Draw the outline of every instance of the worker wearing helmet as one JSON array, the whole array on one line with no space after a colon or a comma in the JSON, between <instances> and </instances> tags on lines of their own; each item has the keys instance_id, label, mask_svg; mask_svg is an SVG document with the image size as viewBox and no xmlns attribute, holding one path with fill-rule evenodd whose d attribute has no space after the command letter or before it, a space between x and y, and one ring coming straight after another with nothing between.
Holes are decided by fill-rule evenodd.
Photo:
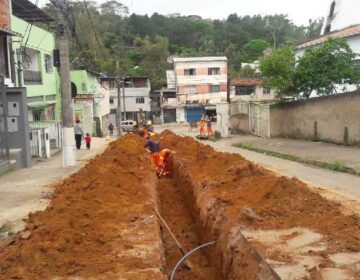
<instances>
[{"instance_id":1,"label":"worker wearing helmet","mask_svg":"<svg viewBox=\"0 0 360 280\"><path fill-rule=\"evenodd\" d=\"M204 118L201 118L199 124L199 130L200 136L205 136L205 122Z\"/></svg>"},{"instance_id":2,"label":"worker wearing helmet","mask_svg":"<svg viewBox=\"0 0 360 280\"><path fill-rule=\"evenodd\" d=\"M159 152L159 158L157 174L160 178L163 175L169 175L171 170L171 153L169 149L164 149Z\"/></svg>"}]
</instances>

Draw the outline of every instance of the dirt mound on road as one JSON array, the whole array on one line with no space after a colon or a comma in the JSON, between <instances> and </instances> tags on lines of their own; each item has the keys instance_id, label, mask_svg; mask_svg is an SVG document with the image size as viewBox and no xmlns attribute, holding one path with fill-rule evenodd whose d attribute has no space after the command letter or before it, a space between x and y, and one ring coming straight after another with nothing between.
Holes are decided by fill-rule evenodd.
<instances>
[{"instance_id":1,"label":"dirt mound on road","mask_svg":"<svg viewBox=\"0 0 360 280\"><path fill-rule=\"evenodd\" d=\"M58 277L80 276L85 278L110 279L162 279L162 274L160 270L161 265L160 240L157 221L150 204L156 200L155 192L156 178L152 171L148 155L143 148L143 139L133 135L127 135L112 143L102 155L98 156L77 173L73 175L60 184L55 186L55 192L50 205L45 211L29 215L25 233L17 237L7 246L0 247L0 279L48 279Z\"/></svg>"},{"instance_id":2,"label":"dirt mound on road","mask_svg":"<svg viewBox=\"0 0 360 280\"><path fill-rule=\"evenodd\" d=\"M159 137L162 147L172 149L175 153L175 157L180 160L190 174L204 196L204 202L208 201L205 196L216 198L218 206L223 208L226 215L233 223L239 223L248 227L267 229L284 229L296 227L308 227L324 235L329 244L328 252L351 251L360 252L360 217L353 215L345 215L341 213L339 206L336 202L329 201L314 192L303 183L295 178L278 177L272 172L254 164L235 154L217 152L209 146L201 144L189 137L180 137L169 131L164 131ZM242 215L244 208L250 208L259 218L252 218L246 215Z\"/></svg>"}]
</instances>

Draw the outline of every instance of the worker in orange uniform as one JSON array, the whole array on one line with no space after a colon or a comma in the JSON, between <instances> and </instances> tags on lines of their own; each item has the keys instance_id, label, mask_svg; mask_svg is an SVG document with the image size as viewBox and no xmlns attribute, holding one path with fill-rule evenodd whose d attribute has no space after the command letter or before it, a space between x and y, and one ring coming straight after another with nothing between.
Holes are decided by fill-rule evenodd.
<instances>
[{"instance_id":1,"label":"worker in orange uniform","mask_svg":"<svg viewBox=\"0 0 360 280\"><path fill-rule=\"evenodd\" d=\"M160 148L159 141L155 139L150 139L149 135L146 140L146 142L144 146L146 148L150 151L150 157L152 161L154 166L154 169L157 173L159 161L159 154Z\"/></svg>"},{"instance_id":2,"label":"worker in orange uniform","mask_svg":"<svg viewBox=\"0 0 360 280\"><path fill-rule=\"evenodd\" d=\"M204 118L201 118L199 124L199 128L200 136L205 136L205 122Z\"/></svg>"},{"instance_id":3,"label":"worker in orange uniform","mask_svg":"<svg viewBox=\"0 0 360 280\"><path fill-rule=\"evenodd\" d=\"M146 124L143 129L143 136L146 140L147 139L149 135L148 130Z\"/></svg>"},{"instance_id":4,"label":"worker in orange uniform","mask_svg":"<svg viewBox=\"0 0 360 280\"><path fill-rule=\"evenodd\" d=\"M206 120L205 121L207 125L207 133L208 137L212 136L213 134L212 126L212 122L210 117L206 116Z\"/></svg>"},{"instance_id":5,"label":"worker in orange uniform","mask_svg":"<svg viewBox=\"0 0 360 280\"><path fill-rule=\"evenodd\" d=\"M169 149L164 149L159 152L159 158L157 174L160 177L164 175L169 175L171 171L171 153Z\"/></svg>"}]
</instances>

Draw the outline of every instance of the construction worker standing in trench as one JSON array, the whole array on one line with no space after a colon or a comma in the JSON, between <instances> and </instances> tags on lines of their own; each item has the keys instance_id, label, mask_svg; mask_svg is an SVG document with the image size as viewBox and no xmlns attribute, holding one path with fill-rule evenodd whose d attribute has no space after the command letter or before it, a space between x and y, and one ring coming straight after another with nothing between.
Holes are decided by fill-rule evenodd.
<instances>
[{"instance_id":1,"label":"construction worker standing in trench","mask_svg":"<svg viewBox=\"0 0 360 280\"><path fill-rule=\"evenodd\" d=\"M169 149L164 149L159 152L159 158L157 174L160 177L164 175L170 175L171 169L171 153Z\"/></svg>"},{"instance_id":2,"label":"construction worker standing in trench","mask_svg":"<svg viewBox=\"0 0 360 280\"><path fill-rule=\"evenodd\" d=\"M150 139L150 136L147 136L145 145L143 146L146 148L150 151L150 157L154 165L154 169L157 173L158 168L159 160L160 145L158 140L154 139Z\"/></svg>"}]
</instances>

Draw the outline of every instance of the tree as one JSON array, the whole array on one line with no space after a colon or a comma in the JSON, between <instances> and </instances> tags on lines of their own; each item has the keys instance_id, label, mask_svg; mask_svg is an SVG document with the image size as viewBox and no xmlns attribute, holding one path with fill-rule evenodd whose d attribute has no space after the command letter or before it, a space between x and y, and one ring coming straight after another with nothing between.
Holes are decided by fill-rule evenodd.
<instances>
[{"instance_id":1,"label":"tree","mask_svg":"<svg viewBox=\"0 0 360 280\"><path fill-rule=\"evenodd\" d=\"M258 59L262 56L264 51L268 48L270 47L270 45L267 41L260 39L257 39L253 40L244 45L243 50L245 54L245 58L247 62L252 62Z\"/></svg>"},{"instance_id":2,"label":"tree","mask_svg":"<svg viewBox=\"0 0 360 280\"><path fill-rule=\"evenodd\" d=\"M292 79L295 71L295 55L293 47L289 46L285 46L274 51L269 55L264 57L260 60L260 69L262 74L265 78L264 82L266 86L271 87L276 89L278 98L281 99L293 96L296 94L292 83Z\"/></svg>"},{"instance_id":3,"label":"tree","mask_svg":"<svg viewBox=\"0 0 360 280\"><path fill-rule=\"evenodd\" d=\"M127 6L116 0L110 0L100 5L101 13L104 15L115 15L123 17L127 16L129 14L129 10Z\"/></svg>"},{"instance_id":4,"label":"tree","mask_svg":"<svg viewBox=\"0 0 360 280\"><path fill-rule=\"evenodd\" d=\"M255 72L256 70L252 68L248 65L247 65L243 67L242 66L240 73L240 77L246 77L251 78L257 76L257 74Z\"/></svg>"},{"instance_id":5,"label":"tree","mask_svg":"<svg viewBox=\"0 0 360 280\"><path fill-rule=\"evenodd\" d=\"M360 83L360 69L354 64L354 60L358 55L352 51L346 41L341 38L329 38L324 44L319 47L315 47L307 49L302 57L298 60L298 64L292 79L295 87L300 96L300 97L307 98L315 91L319 96L326 95L335 94L339 85L341 85L345 90L348 85L355 85L358 87Z\"/></svg>"}]
</instances>

